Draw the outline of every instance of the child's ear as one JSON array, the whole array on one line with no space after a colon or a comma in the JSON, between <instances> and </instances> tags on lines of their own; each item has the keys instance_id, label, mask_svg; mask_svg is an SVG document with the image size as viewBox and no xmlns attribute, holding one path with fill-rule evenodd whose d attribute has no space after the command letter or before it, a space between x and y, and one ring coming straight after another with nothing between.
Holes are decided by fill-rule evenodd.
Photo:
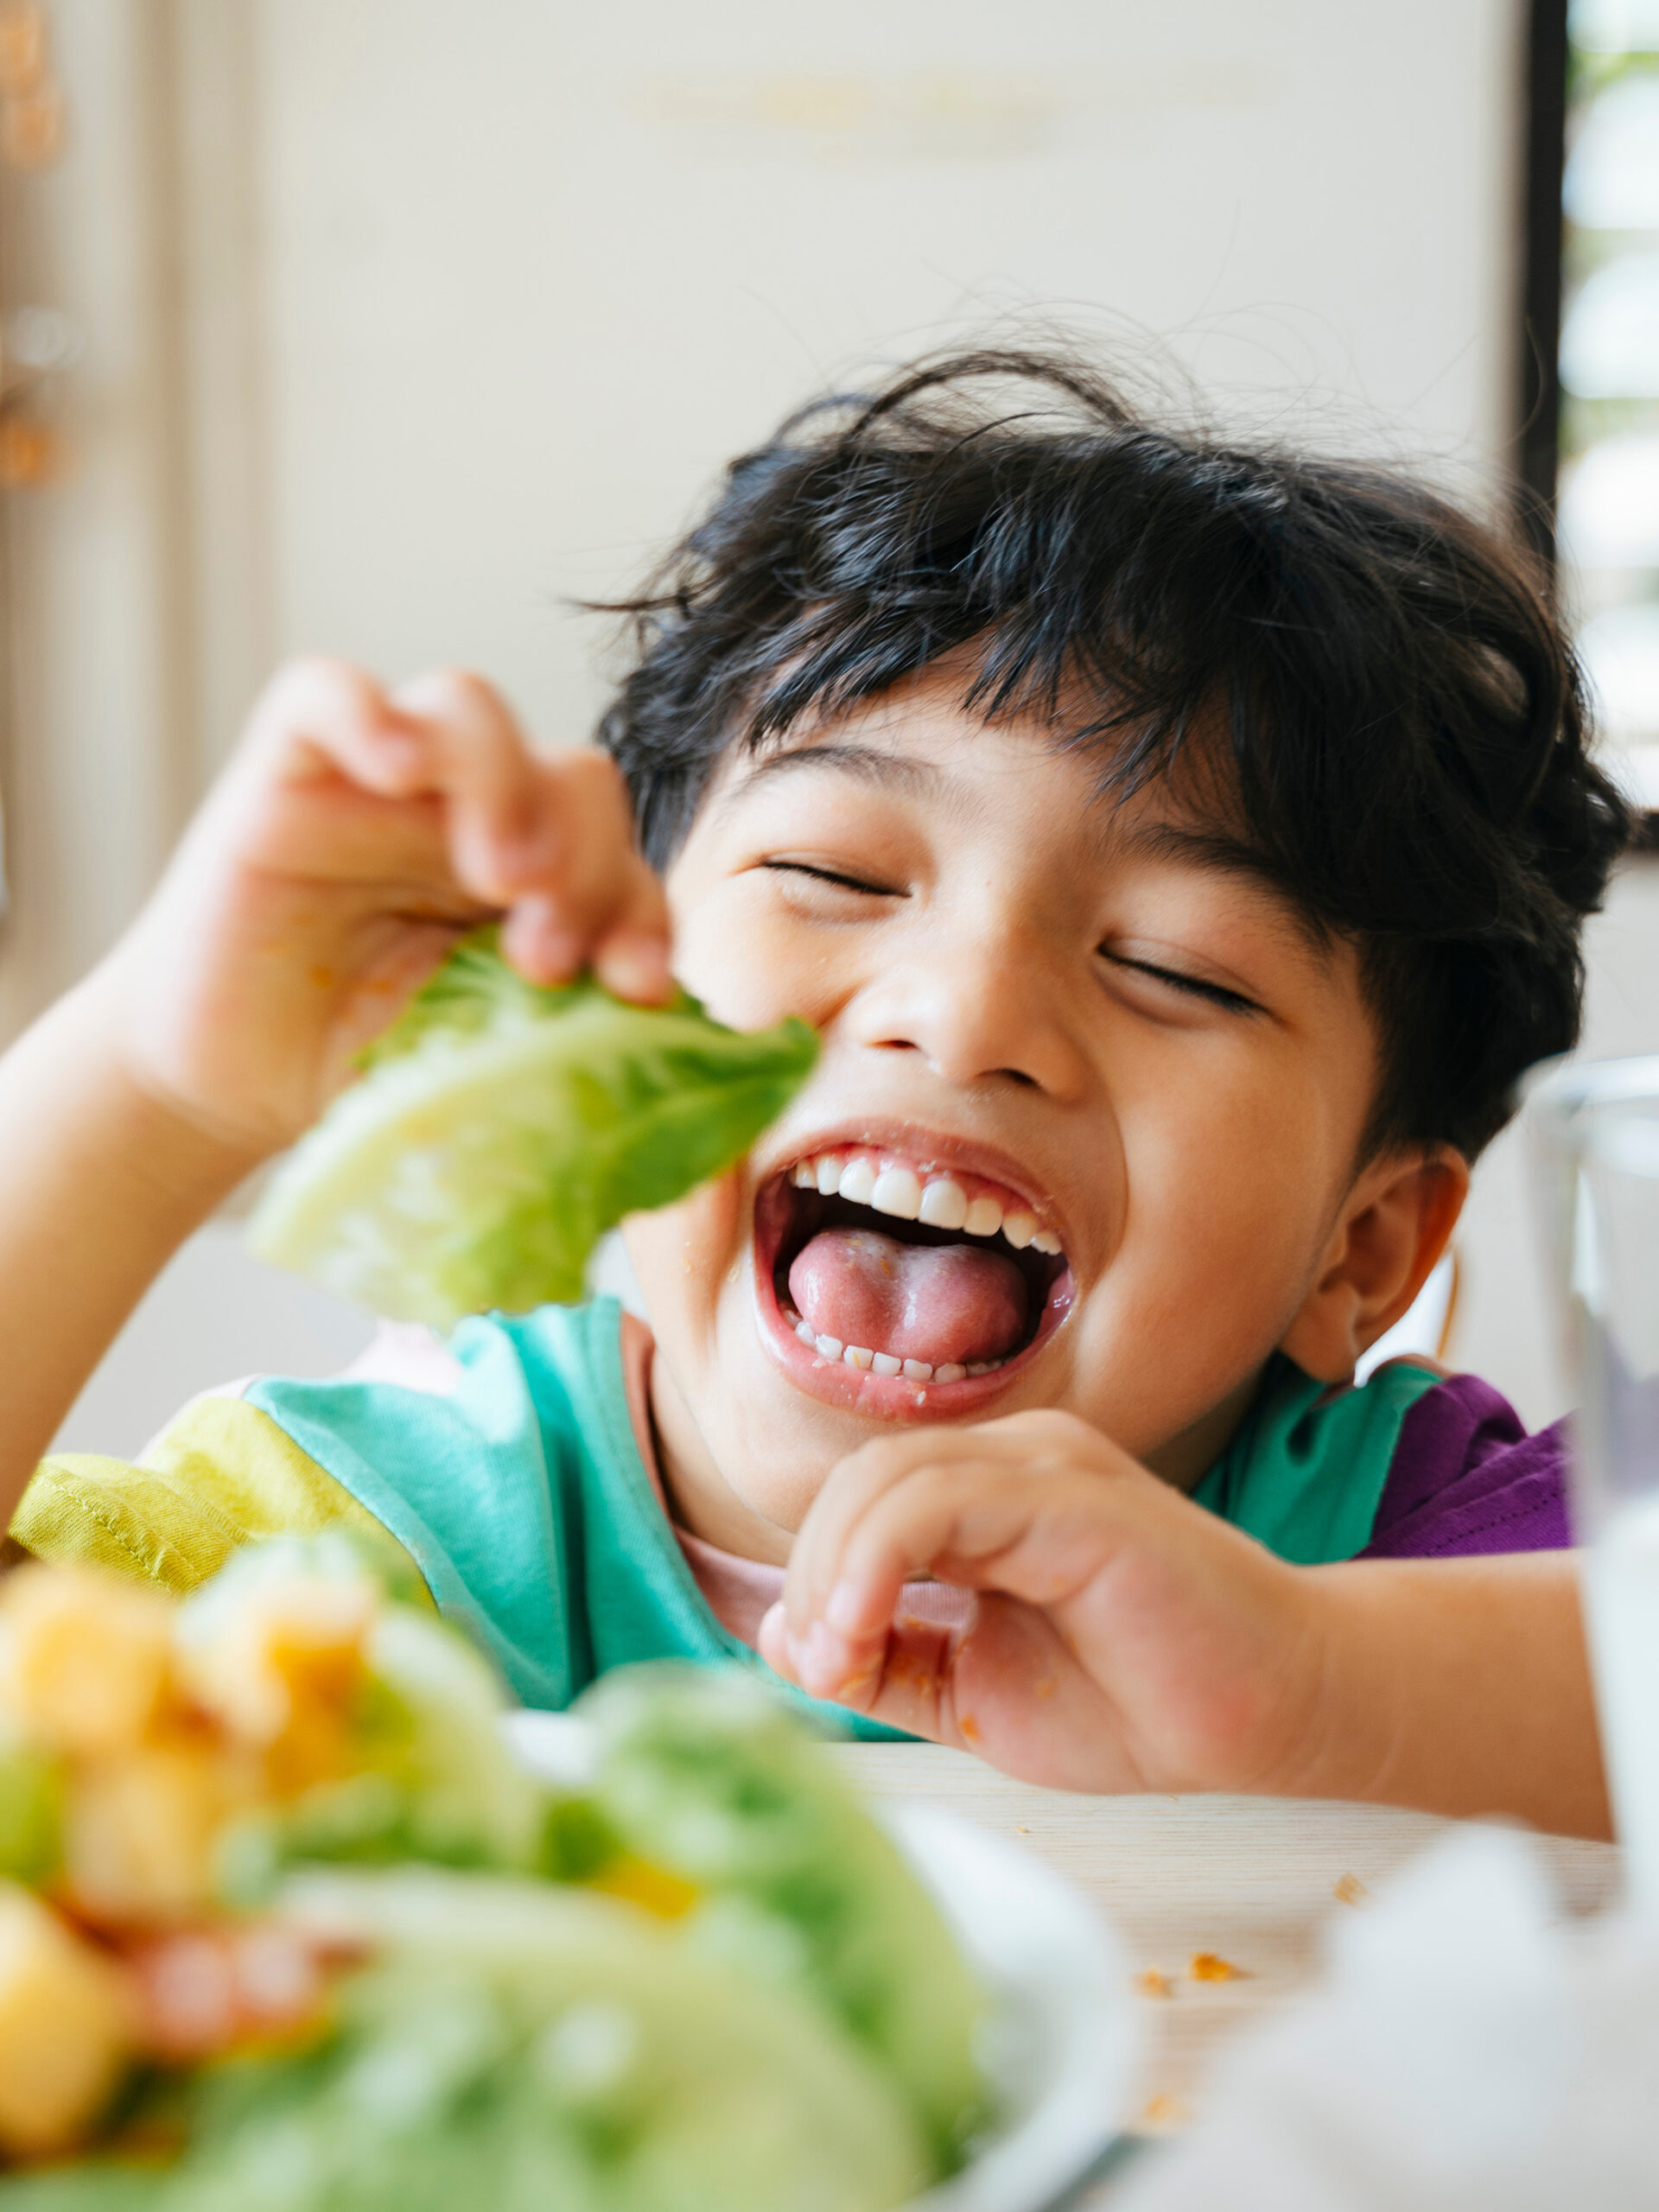
<instances>
[{"instance_id":1,"label":"child's ear","mask_svg":"<svg viewBox=\"0 0 1659 2212\"><path fill-rule=\"evenodd\" d=\"M1465 1200L1470 1179L1467 1162L1449 1149L1432 1155L1393 1156L1374 1163L1356 1183L1331 1238L1313 1286L1280 1346L1307 1375L1329 1383L1347 1381L1359 1356L1406 1313L1444 1250Z\"/></svg>"}]
</instances>

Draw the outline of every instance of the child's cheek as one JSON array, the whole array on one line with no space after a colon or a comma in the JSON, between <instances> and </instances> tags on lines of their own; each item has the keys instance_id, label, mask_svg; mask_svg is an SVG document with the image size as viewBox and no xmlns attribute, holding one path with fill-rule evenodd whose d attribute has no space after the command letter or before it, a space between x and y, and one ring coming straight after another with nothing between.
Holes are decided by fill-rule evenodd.
<instances>
[{"instance_id":1,"label":"child's cheek","mask_svg":"<svg viewBox=\"0 0 1659 2212\"><path fill-rule=\"evenodd\" d=\"M740 1276L747 1253L741 1167L727 1172L671 1206L630 1217L624 1225L624 1240L655 1332L660 1336L685 1334L693 1339L712 1325L721 1291Z\"/></svg>"},{"instance_id":2,"label":"child's cheek","mask_svg":"<svg viewBox=\"0 0 1659 2212\"><path fill-rule=\"evenodd\" d=\"M694 874L678 880L671 872L668 883L674 927L674 971L682 984L701 1001L713 1018L741 1031L769 1027L792 1013L817 1025L825 982L822 950L804 943L801 931L774 909L766 880L754 872L705 887Z\"/></svg>"}]
</instances>

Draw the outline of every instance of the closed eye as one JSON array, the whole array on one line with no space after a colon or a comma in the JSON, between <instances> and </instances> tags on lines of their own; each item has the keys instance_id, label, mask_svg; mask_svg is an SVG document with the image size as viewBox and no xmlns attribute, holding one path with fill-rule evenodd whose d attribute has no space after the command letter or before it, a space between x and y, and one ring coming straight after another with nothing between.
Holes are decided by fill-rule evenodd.
<instances>
[{"instance_id":1,"label":"closed eye","mask_svg":"<svg viewBox=\"0 0 1659 2212\"><path fill-rule=\"evenodd\" d=\"M1114 965L1144 975L1185 995L1207 1001L1230 1012L1255 1015L1265 1011L1259 1003L1243 995L1216 983L1151 963L1107 951L1103 948L1103 957Z\"/></svg>"},{"instance_id":2,"label":"closed eye","mask_svg":"<svg viewBox=\"0 0 1659 2212\"><path fill-rule=\"evenodd\" d=\"M880 898L893 898L908 895L890 887L872 883L837 870L803 861L782 859L766 859L760 865L769 871L804 876L864 895Z\"/></svg>"}]
</instances>

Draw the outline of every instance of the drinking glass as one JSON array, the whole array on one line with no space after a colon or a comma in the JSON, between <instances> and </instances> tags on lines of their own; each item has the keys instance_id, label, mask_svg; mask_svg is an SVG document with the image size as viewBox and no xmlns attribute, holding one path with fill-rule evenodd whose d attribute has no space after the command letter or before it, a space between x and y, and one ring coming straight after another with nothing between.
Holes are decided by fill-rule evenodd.
<instances>
[{"instance_id":1,"label":"drinking glass","mask_svg":"<svg viewBox=\"0 0 1659 2212\"><path fill-rule=\"evenodd\" d=\"M1625 1847L1630 1899L1643 1910L1659 1916L1659 1055L1618 1061L1555 1064L1531 1090L1529 1109L1577 1408L1570 1491L1575 1535L1586 1548L1584 1589L1597 1700L1618 1833Z\"/></svg>"}]
</instances>

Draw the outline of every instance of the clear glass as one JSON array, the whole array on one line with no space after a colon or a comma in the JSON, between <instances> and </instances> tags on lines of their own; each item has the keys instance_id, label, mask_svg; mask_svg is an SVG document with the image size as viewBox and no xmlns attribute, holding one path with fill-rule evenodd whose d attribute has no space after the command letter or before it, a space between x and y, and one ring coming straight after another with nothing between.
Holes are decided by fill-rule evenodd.
<instances>
[{"instance_id":1,"label":"clear glass","mask_svg":"<svg viewBox=\"0 0 1659 2212\"><path fill-rule=\"evenodd\" d=\"M1559 1065L1533 1088L1529 1107L1578 1416L1573 1428L1573 1516L1576 1535L1586 1544L1586 1599L1599 1708L1620 1840L1625 1845L1632 1901L1659 1915L1659 1055L1621 1061Z\"/></svg>"}]
</instances>

